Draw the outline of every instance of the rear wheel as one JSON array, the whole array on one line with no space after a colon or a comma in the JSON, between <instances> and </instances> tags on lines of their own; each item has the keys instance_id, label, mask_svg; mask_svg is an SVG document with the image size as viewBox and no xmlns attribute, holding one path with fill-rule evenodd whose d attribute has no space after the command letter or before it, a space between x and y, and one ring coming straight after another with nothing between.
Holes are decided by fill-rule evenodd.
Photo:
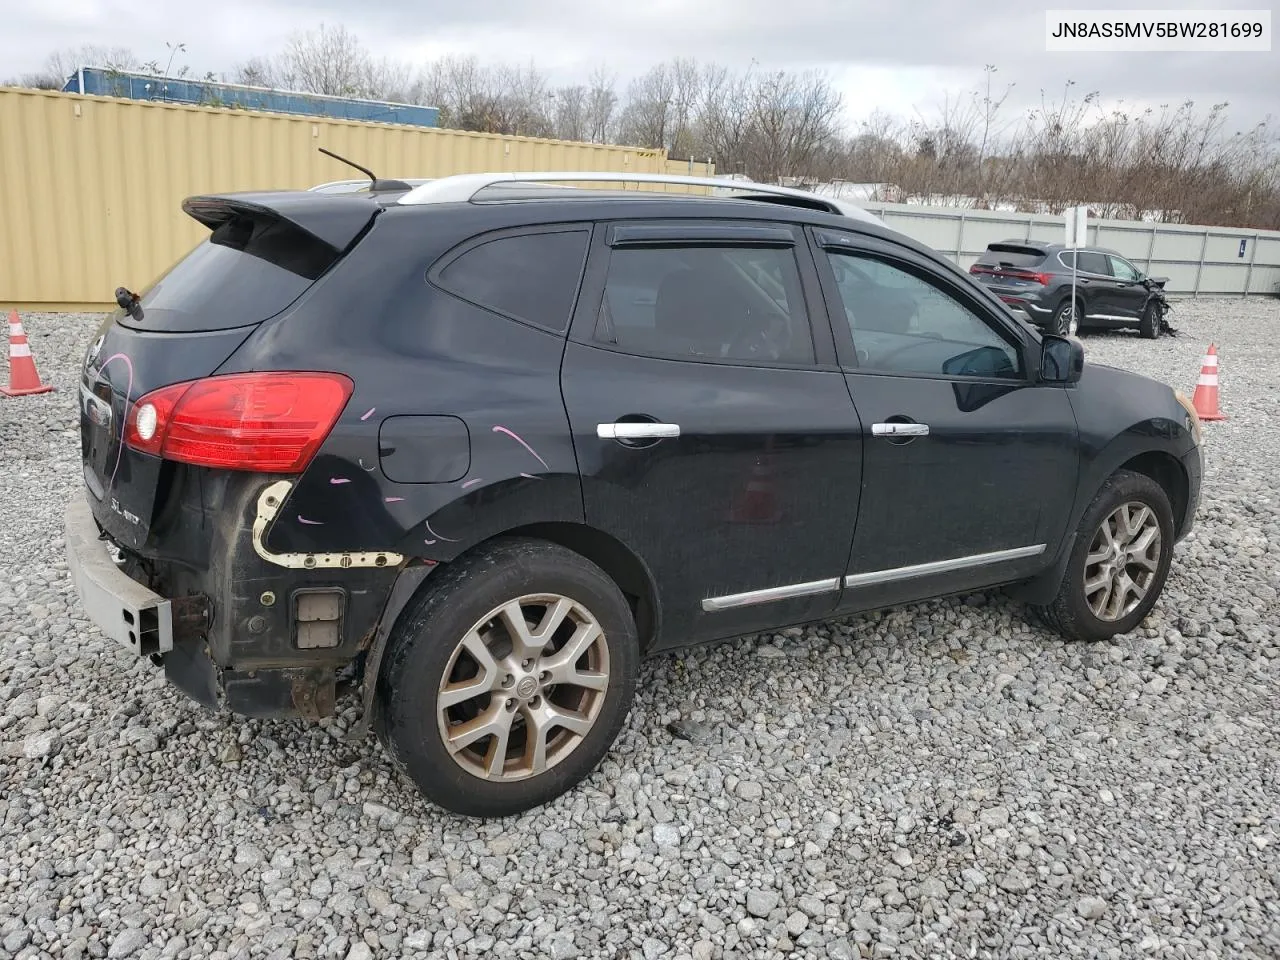
<instances>
[{"instance_id":1,"label":"rear wheel","mask_svg":"<svg viewBox=\"0 0 1280 960\"><path fill-rule=\"evenodd\" d=\"M1079 312L1071 300L1067 300L1058 307L1050 321L1049 332L1059 336L1077 336L1079 327Z\"/></svg>"},{"instance_id":2,"label":"rear wheel","mask_svg":"<svg viewBox=\"0 0 1280 960\"><path fill-rule=\"evenodd\" d=\"M1100 640L1133 630L1149 613L1161 593L1169 571L1174 539L1173 513L1165 490L1148 476L1120 470L1105 482L1081 520L1073 550L1057 597L1040 611L1047 624L1071 640Z\"/></svg>"},{"instance_id":3,"label":"rear wheel","mask_svg":"<svg viewBox=\"0 0 1280 960\"><path fill-rule=\"evenodd\" d=\"M624 721L633 695L639 645L631 611L619 589L599 567L565 548L539 541L513 540L494 544L442 571L442 580L414 604L393 631L379 681L380 737L393 758L429 800L453 812L478 817L505 817L541 805L573 787L599 764Z\"/></svg>"},{"instance_id":4,"label":"rear wheel","mask_svg":"<svg viewBox=\"0 0 1280 960\"><path fill-rule=\"evenodd\" d=\"M1149 303L1144 310L1139 325L1139 330L1142 337L1149 339L1155 339L1160 336L1162 315L1159 306L1154 303Z\"/></svg>"}]
</instances>

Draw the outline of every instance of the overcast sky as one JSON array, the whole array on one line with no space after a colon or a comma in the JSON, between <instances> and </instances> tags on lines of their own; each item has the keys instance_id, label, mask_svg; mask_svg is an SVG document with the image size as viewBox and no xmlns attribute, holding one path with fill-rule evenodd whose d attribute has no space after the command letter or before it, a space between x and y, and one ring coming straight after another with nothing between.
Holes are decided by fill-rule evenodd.
<instances>
[{"instance_id":1,"label":"overcast sky","mask_svg":"<svg viewBox=\"0 0 1280 960\"><path fill-rule=\"evenodd\" d=\"M660 60L682 55L744 68L754 60L763 67L825 69L843 91L848 119L854 123L877 108L902 115L931 108L947 94L963 94L982 82L984 63L997 66L997 87L1016 83L1006 107L1022 109L1039 101L1041 89L1054 96L1072 79L1078 91L1098 90L1109 102L1156 106L1191 99L1204 106L1227 100L1232 128L1245 128L1270 116L1280 122L1280 53L1176 54L1047 53L1044 48L1045 9L1105 9L1106 3L977 2L970 0L639 0L217 0L207 3L147 0L0 0L0 73L9 76L40 68L49 51L89 43L130 48L142 60L167 59L166 41L187 43L186 62L194 73L229 71L251 56L274 53L295 32L323 22L346 25L377 56L423 61L451 52L478 55L482 60L534 61L558 82L582 78L602 62L617 74L621 93L627 79ZM1276 0L1238 0L1230 2L1159 0L1161 8L1273 8Z\"/></svg>"}]
</instances>

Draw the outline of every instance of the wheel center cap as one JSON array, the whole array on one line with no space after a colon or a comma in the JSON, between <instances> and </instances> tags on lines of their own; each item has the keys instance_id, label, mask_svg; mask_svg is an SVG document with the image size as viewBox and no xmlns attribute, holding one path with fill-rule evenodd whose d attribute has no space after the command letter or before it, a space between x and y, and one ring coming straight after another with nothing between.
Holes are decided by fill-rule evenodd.
<instances>
[{"instance_id":1,"label":"wheel center cap","mask_svg":"<svg viewBox=\"0 0 1280 960\"><path fill-rule=\"evenodd\" d=\"M537 693L538 687L538 680L533 676L525 676L516 684L515 691L520 698L526 700L531 698Z\"/></svg>"}]
</instances>

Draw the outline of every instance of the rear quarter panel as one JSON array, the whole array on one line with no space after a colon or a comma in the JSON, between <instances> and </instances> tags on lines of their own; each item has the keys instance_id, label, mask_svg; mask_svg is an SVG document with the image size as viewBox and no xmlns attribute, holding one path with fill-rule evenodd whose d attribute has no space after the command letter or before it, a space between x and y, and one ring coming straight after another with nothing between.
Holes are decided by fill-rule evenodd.
<instances>
[{"instance_id":1,"label":"rear quarter panel","mask_svg":"<svg viewBox=\"0 0 1280 960\"><path fill-rule=\"evenodd\" d=\"M356 384L350 401L308 470L299 478L265 539L273 552L302 553L385 550L435 560L448 560L482 539L529 522L583 520L581 488L558 378L565 337L491 313L429 285L427 268L449 248L479 231L474 218L451 218L416 210L383 214L368 235L332 275L323 279L282 316L263 325L219 372L260 369L326 370L346 373ZM459 439L465 433L466 472L422 473L422 482L393 482L382 469L381 458L395 456L394 441L379 442L383 422L400 417L451 417L465 428L440 432L440 458L458 463ZM431 450L418 449L416 459L430 459ZM450 232L450 221L466 222Z\"/></svg>"}]
</instances>

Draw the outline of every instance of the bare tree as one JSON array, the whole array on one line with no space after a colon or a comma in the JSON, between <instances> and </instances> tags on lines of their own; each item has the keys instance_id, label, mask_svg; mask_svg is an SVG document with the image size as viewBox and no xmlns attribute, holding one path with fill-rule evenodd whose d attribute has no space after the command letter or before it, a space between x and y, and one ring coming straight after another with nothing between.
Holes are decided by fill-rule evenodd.
<instances>
[{"instance_id":1,"label":"bare tree","mask_svg":"<svg viewBox=\"0 0 1280 960\"><path fill-rule=\"evenodd\" d=\"M71 75L82 67L97 67L123 71L138 69L142 64L129 48L87 44L53 52L46 59L45 63L39 70L22 76L15 81L15 85L43 89L61 89Z\"/></svg>"},{"instance_id":2,"label":"bare tree","mask_svg":"<svg viewBox=\"0 0 1280 960\"><path fill-rule=\"evenodd\" d=\"M615 78L605 67L599 66L593 70L588 82L586 116L588 133L587 138L590 142L601 143L609 142L613 139L618 101Z\"/></svg>"},{"instance_id":3,"label":"bare tree","mask_svg":"<svg viewBox=\"0 0 1280 960\"><path fill-rule=\"evenodd\" d=\"M316 29L296 34L288 42L277 66L277 78L292 89L333 96L360 96L367 93L371 66L369 55L356 36L342 25L332 26L321 23Z\"/></svg>"}]
</instances>

